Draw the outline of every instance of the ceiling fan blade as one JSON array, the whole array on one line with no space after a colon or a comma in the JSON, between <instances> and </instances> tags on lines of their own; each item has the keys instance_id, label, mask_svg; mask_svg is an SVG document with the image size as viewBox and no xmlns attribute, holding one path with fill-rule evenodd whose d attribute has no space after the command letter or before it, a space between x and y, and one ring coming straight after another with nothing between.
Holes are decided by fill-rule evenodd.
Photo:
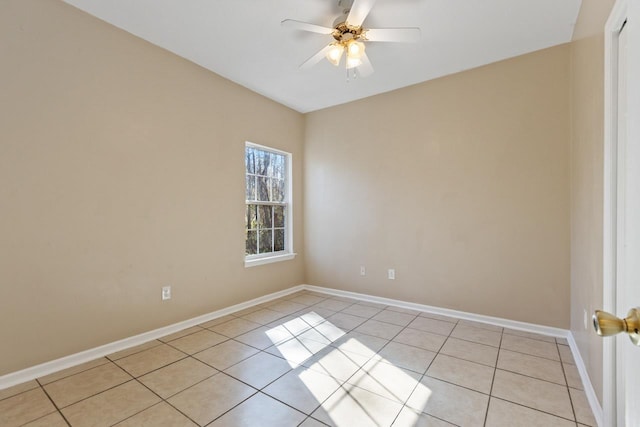
<instances>
[{"instance_id":1,"label":"ceiling fan blade","mask_svg":"<svg viewBox=\"0 0 640 427\"><path fill-rule=\"evenodd\" d=\"M364 32L364 38L369 41L378 42L416 42L420 40L421 34L421 30L418 28L389 28L387 29L369 29Z\"/></svg>"},{"instance_id":2,"label":"ceiling fan blade","mask_svg":"<svg viewBox=\"0 0 640 427\"><path fill-rule=\"evenodd\" d=\"M308 69L312 67L321 61L325 57L327 53L331 48L331 43L323 48L314 55L308 59L298 67L303 70Z\"/></svg>"},{"instance_id":3,"label":"ceiling fan blade","mask_svg":"<svg viewBox=\"0 0 640 427\"><path fill-rule=\"evenodd\" d=\"M346 20L347 24L354 27L358 27L362 25L362 24L373 7L376 1L377 0L354 0L351 8Z\"/></svg>"},{"instance_id":4,"label":"ceiling fan blade","mask_svg":"<svg viewBox=\"0 0 640 427\"><path fill-rule=\"evenodd\" d=\"M370 61L366 53L361 57L361 64L357 67L358 73L361 77L366 77L370 75L374 72L374 70Z\"/></svg>"},{"instance_id":5,"label":"ceiling fan blade","mask_svg":"<svg viewBox=\"0 0 640 427\"><path fill-rule=\"evenodd\" d=\"M311 32L328 35L333 33L334 29L305 22L290 19L286 19L281 22L281 26L285 27L305 31Z\"/></svg>"}]
</instances>

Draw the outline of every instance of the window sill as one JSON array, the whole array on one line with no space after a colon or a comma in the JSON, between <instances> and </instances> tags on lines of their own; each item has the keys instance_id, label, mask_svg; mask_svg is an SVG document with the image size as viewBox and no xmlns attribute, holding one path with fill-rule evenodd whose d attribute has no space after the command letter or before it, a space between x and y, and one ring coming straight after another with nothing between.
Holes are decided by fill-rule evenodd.
<instances>
[{"instance_id":1,"label":"window sill","mask_svg":"<svg viewBox=\"0 0 640 427\"><path fill-rule=\"evenodd\" d=\"M290 260L295 258L296 253L290 253L286 254L254 259L245 260L245 267L251 267L277 262Z\"/></svg>"}]
</instances>

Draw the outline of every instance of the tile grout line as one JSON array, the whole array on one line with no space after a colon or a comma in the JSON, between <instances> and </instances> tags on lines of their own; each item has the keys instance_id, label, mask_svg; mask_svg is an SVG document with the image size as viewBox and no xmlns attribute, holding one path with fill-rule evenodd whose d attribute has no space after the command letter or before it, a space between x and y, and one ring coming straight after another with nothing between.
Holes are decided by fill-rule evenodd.
<instances>
[{"instance_id":1,"label":"tile grout line","mask_svg":"<svg viewBox=\"0 0 640 427\"><path fill-rule=\"evenodd\" d=\"M298 427L302 426L305 422L311 419L312 420L316 422L321 424L323 426L330 427L330 426L310 416L307 416L303 421L296 426Z\"/></svg>"},{"instance_id":2,"label":"tile grout line","mask_svg":"<svg viewBox=\"0 0 640 427\"><path fill-rule=\"evenodd\" d=\"M134 352L125 356L117 358L112 358L112 355L105 355L104 357L111 362L114 363L119 360L138 354L151 349L160 345L164 344L163 342L157 339L154 339L140 345L145 345L149 343L154 341L158 341L160 343L159 344L152 347L142 349L138 351L134 351ZM126 349L122 351L127 351Z\"/></svg>"},{"instance_id":3,"label":"tile grout line","mask_svg":"<svg viewBox=\"0 0 640 427\"><path fill-rule=\"evenodd\" d=\"M510 403L514 405L529 409L533 411L545 414L556 418L574 423L577 421L553 413L530 406L519 403L502 397L490 396L494 399L499 400Z\"/></svg>"},{"instance_id":4,"label":"tile grout line","mask_svg":"<svg viewBox=\"0 0 640 427\"><path fill-rule=\"evenodd\" d=\"M97 396L103 393L114 389L118 387L136 380L133 376L129 376L132 377L123 382L107 388L98 392L92 394L65 406L60 408L60 410L68 408L81 402L83 402L87 400ZM127 375L129 375L128 372Z\"/></svg>"},{"instance_id":5,"label":"tile grout line","mask_svg":"<svg viewBox=\"0 0 640 427\"><path fill-rule=\"evenodd\" d=\"M577 426L577 420L571 420L556 414L541 410L541 409L531 407L518 402L515 402L502 398L491 395L493 396L490 397L501 400L520 406L527 408L553 416L562 419L575 422ZM515 350L505 349L505 350L514 352L522 354L556 362L560 364L563 371L563 375L565 378L565 385L568 389L568 384L566 380L566 376L564 372L564 368L559 351L558 344L556 340L556 351L558 351L559 361L553 359L545 358L540 356L514 351ZM498 369L502 371L509 372L519 375L557 385L562 386L562 384L555 383L550 381L517 372L506 370L507 369L498 368L496 363L496 373ZM503 349L501 344L499 351ZM573 410L573 403L572 405L572 412ZM575 417L575 411L574 413L574 419ZM499 353L498 356L499 359Z\"/></svg>"},{"instance_id":6,"label":"tile grout line","mask_svg":"<svg viewBox=\"0 0 640 427\"><path fill-rule=\"evenodd\" d=\"M502 341L504 337L504 328L503 328L497 353L495 363L491 385L489 391L489 397L487 403L487 408L485 413L485 417L484 421L483 426L486 426L488 419L488 417L491 401L493 397L493 388L495 383L495 379L498 368L498 363L500 356L500 352L502 349Z\"/></svg>"},{"instance_id":7,"label":"tile grout line","mask_svg":"<svg viewBox=\"0 0 640 427\"><path fill-rule=\"evenodd\" d=\"M141 413L151 408L160 404L161 403L165 403L173 408L195 424L195 425L199 425L198 423L178 408L173 405L153 390L140 381L138 378L134 378L139 384L148 390L159 398L160 398L160 402L158 402L146 408L145 408L138 412L123 420L118 421L116 424L120 423ZM218 374L218 371L216 373L189 387L187 389L206 380ZM180 393L186 389L184 389L177 393L176 393L169 397L170 398Z\"/></svg>"},{"instance_id":8,"label":"tile grout line","mask_svg":"<svg viewBox=\"0 0 640 427\"><path fill-rule=\"evenodd\" d=\"M38 384L40 388L55 408L55 411L49 414L47 414L35 420L29 421L32 422L45 417L52 414L56 412L60 415L68 426L71 426L70 422L68 421L66 417L58 406L53 400L49 394L40 382L36 378L36 381Z\"/></svg>"},{"instance_id":9,"label":"tile grout line","mask_svg":"<svg viewBox=\"0 0 640 427\"><path fill-rule=\"evenodd\" d=\"M407 405L407 403L419 385L425 377L432 378L427 376L428 371L437 357L441 352L442 349L459 323L459 318L454 324L449 333L446 337L439 349L435 352L435 355L431 361L428 365L406 400L405 400L399 413L395 417L393 422L395 422L402 411L406 408L412 411L416 411L414 409ZM425 413L421 411L420 414L425 414L448 423L453 424L453 423L430 414ZM420 317L419 313L417 317ZM431 320L437 320L436 318ZM438 379L436 380L443 381Z\"/></svg>"},{"instance_id":10,"label":"tile grout line","mask_svg":"<svg viewBox=\"0 0 640 427\"><path fill-rule=\"evenodd\" d=\"M233 379L242 383L255 391L244 399L239 402L213 419L207 422L205 426L210 424L224 415L237 407L260 392L259 390L252 386L220 370L219 372L206 379L203 380L173 395L172 397L185 391L196 385L201 383L214 376L219 374L223 374ZM189 417L172 404L167 400L163 400L168 404L186 416L197 425L200 426L200 424L196 422Z\"/></svg>"},{"instance_id":11,"label":"tile grout line","mask_svg":"<svg viewBox=\"0 0 640 427\"><path fill-rule=\"evenodd\" d=\"M30 389L19 392L7 397L0 399L0 402L10 399L14 398L14 397L23 395L24 394L34 390L40 387L41 389L42 387L38 382L38 385Z\"/></svg>"},{"instance_id":12,"label":"tile grout line","mask_svg":"<svg viewBox=\"0 0 640 427\"><path fill-rule=\"evenodd\" d=\"M562 356L560 352L559 344L557 342L556 344L556 348L561 361L560 363L563 374L564 375L567 389L567 393L569 398L569 400L576 425L577 427L578 421L577 416L570 389L566 375L564 364L562 361Z\"/></svg>"},{"instance_id":13,"label":"tile grout line","mask_svg":"<svg viewBox=\"0 0 640 427\"><path fill-rule=\"evenodd\" d=\"M488 395L487 394L472 388L441 379L429 376L429 378L433 378L440 381L478 393L488 396L487 411L485 413L485 421L488 411L488 405L491 398L491 388ZM459 319L441 347L436 356L440 354L442 349L446 343L450 338L459 339L464 340L461 338L451 336L458 325L463 325L466 327L471 327L477 329L483 329L465 323L461 324ZM453 357L459 360L467 360L457 358L454 356L450 356L446 354L442 353L445 356L449 357ZM473 363L483 366L488 366L486 365L471 361L466 361ZM479 343L471 341L467 341L475 344L486 345L486 344ZM428 368L424 375L426 378ZM494 378L496 368L494 366ZM502 331L501 335L500 344L502 340ZM496 365L497 367L497 356L496 358ZM498 353L500 348L498 346ZM495 348L495 347L488 345L489 346ZM451 421L443 420L449 422ZM493 380L492 385L493 387Z\"/></svg>"},{"instance_id":14,"label":"tile grout line","mask_svg":"<svg viewBox=\"0 0 640 427\"><path fill-rule=\"evenodd\" d=\"M58 405L54 403L55 407L62 413L62 410L72 406L78 403L89 399L99 395L105 392L116 388L120 386L130 382L136 379L135 377L118 365L112 362L118 369L119 369L131 378L118 384L112 386L100 391L84 397L67 405L63 407L58 407ZM41 386L46 395L53 401L49 394L43 386ZM86 372L95 368L90 369L86 370L79 373L78 374ZM51 384L61 380L57 380L49 384ZM68 376L64 379L69 378Z\"/></svg>"},{"instance_id":15,"label":"tile grout line","mask_svg":"<svg viewBox=\"0 0 640 427\"><path fill-rule=\"evenodd\" d=\"M167 400L182 392L183 391L209 379L216 375L222 371L196 358L191 355L187 355L187 356L175 361L169 363L159 368L150 371L136 377L132 377L155 394L163 400ZM192 359L198 362L202 363L211 368L217 371L211 375L210 375L205 378L194 383L186 388L175 393L165 399L161 396L152 390L141 381L138 379L147 375L158 371L165 368L183 361L188 359Z\"/></svg>"},{"instance_id":16,"label":"tile grout line","mask_svg":"<svg viewBox=\"0 0 640 427\"><path fill-rule=\"evenodd\" d=\"M503 372L507 372L513 374L540 381L553 385L558 385L556 386L562 387L566 386L566 384L562 384L544 379L530 375L525 374L507 369L501 368L495 368L498 370Z\"/></svg>"},{"instance_id":17,"label":"tile grout line","mask_svg":"<svg viewBox=\"0 0 640 427\"><path fill-rule=\"evenodd\" d=\"M563 363L561 362L563 361L554 359L547 357L541 356L534 354L529 353L525 353L521 351L513 350L508 348L504 348L504 350L524 355L531 356L549 361L557 362L559 363Z\"/></svg>"},{"instance_id":18,"label":"tile grout line","mask_svg":"<svg viewBox=\"0 0 640 427\"><path fill-rule=\"evenodd\" d=\"M288 403L283 401L277 397L271 395L265 392L262 389L257 392L266 396L267 397L272 399L292 409L305 415L306 419L302 420L300 424L304 422L308 418L312 418L311 414L321 407L322 403L324 403L333 393L321 402L308 414L305 412L295 407ZM274 380L274 382L281 378ZM268 385L264 387L265 389Z\"/></svg>"},{"instance_id":19,"label":"tile grout line","mask_svg":"<svg viewBox=\"0 0 640 427\"><path fill-rule=\"evenodd\" d=\"M99 365L88 367L77 372L72 373L63 376L57 379L50 381L44 384L40 381L47 376L58 374L53 372L52 374L34 379L43 387L79 374L84 373L89 371L103 366L110 363L114 362L104 356L105 362ZM93 360L85 363L91 363L96 360L100 360L100 358ZM83 364L68 368L69 369L73 369ZM63 372L63 370L58 372Z\"/></svg>"},{"instance_id":20,"label":"tile grout line","mask_svg":"<svg viewBox=\"0 0 640 427\"><path fill-rule=\"evenodd\" d=\"M160 370L166 367L187 359L190 355L166 343L162 343L181 353L185 355L178 359L171 362L165 364L157 368L153 369L138 376L137 377L115 362L111 362L113 363L133 378L135 379Z\"/></svg>"},{"instance_id":21,"label":"tile grout line","mask_svg":"<svg viewBox=\"0 0 640 427\"><path fill-rule=\"evenodd\" d=\"M123 419L119 420L113 424L110 425L112 426L116 426L116 425L126 421L149 409L159 405L166 402L161 398L161 401L155 403L150 406L139 411Z\"/></svg>"},{"instance_id":22,"label":"tile grout line","mask_svg":"<svg viewBox=\"0 0 640 427\"><path fill-rule=\"evenodd\" d=\"M409 324L410 324L414 321L419 317L419 313L415 315L413 319L392 337L379 349L375 353L372 357L368 359L368 361L359 368L350 378L351 378L355 375L370 361L392 342L394 342L393 340L405 330L407 329ZM391 423L391 425L395 422L402 411L406 405L406 403L419 385L421 380L424 376L429 367L435 359L435 356L425 370L425 371L416 382L411 392L407 397L402 403L398 412ZM371 320L380 313L387 309L385 308L371 317L369 320ZM383 398L387 398L385 396L381 396L374 392L370 392L377 395ZM395 326L400 326L399 324Z\"/></svg>"},{"instance_id":23,"label":"tile grout line","mask_svg":"<svg viewBox=\"0 0 640 427\"><path fill-rule=\"evenodd\" d=\"M577 424L576 419L572 420L556 414L545 411L540 409L525 405L519 402L512 401L507 399L491 395L490 398L501 400L519 406L523 407L555 417L561 419L573 422ZM534 379L546 382L554 385L563 386L560 384L554 383L540 378L534 377L520 373L498 368L496 362L496 372L499 370L512 373ZM542 358L546 360L551 360L562 364L561 362L550 359ZM527 355L527 353L522 353L518 352L518 353ZM512 351L514 350L504 349L508 351ZM529 355L530 356L538 357L540 356ZM501 346L499 350L502 350L502 346ZM564 374L564 367L562 367L563 371ZM565 384L567 387L568 389L568 384ZM557 341L555 345L558 345ZM573 404L572 409L573 411ZM574 415L575 418L575 412Z\"/></svg>"},{"instance_id":24,"label":"tile grout line","mask_svg":"<svg viewBox=\"0 0 640 427\"><path fill-rule=\"evenodd\" d=\"M540 342L552 345L559 345L568 346L568 345L557 343L559 342L555 341L555 337L551 335L528 333L528 335L523 335L511 332L504 332L504 334L510 336L508 337L523 339L530 341ZM552 342L547 339L554 339ZM542 339L543 337L548 338L546 339ZM503 328L506 329L508 328Z\"/></svg>"}]
</instances>

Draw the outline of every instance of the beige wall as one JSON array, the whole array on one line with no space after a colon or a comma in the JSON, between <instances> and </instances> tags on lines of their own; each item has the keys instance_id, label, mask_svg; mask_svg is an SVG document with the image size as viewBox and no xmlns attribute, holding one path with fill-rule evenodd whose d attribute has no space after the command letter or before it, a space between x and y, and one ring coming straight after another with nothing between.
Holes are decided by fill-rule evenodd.
<instances>
[{"instance_id":1,"label":"beige wall","mask_svg":"<svg viewBox=\"0 0 640 427\"><path fill-rule=\"evenodd\" d=\"M308 283L568 329L569 323L569 46L564 45L337 107L306 115L305 178L305 257ZM386 269L396 268L396 281L386 279ZM358 276L361 264L368 270L365 277Z\"/></svg>"},{"instance_id":2,"label":"beige wall","mask_svg":"<svg viewBox=\"0 0 640 427\"><path fill-rule=\"evenodd\" d=\"M243 148L245 139L294 153L295 247L302 249L302 153L304 117L56 0L3 0L0 4L0 220L0 314L0 375L179 321L302 283L304 276L301 254L293 261L244 269L244 202ZM162 285L173 285L173 300L164 303L159 300Z\"/></svg>"},{"instance_id":3,"label":"beige wall","mask_svg":"<svg viewBox=\"0 0 640 427\"><path fill-rule=\"evenodd\" d=\"M590 317L594 310L602 307L603 289L603 144L604 133L603 126L604 110L604 36L600 35L582 39L571 44L572 83L571 88L572 124L571 151L571 329L598 397L602 402L602 339L596 336L591 326ZM584 321L585 311L588 318L586 329Z\"/></svg>"}]
</instances>

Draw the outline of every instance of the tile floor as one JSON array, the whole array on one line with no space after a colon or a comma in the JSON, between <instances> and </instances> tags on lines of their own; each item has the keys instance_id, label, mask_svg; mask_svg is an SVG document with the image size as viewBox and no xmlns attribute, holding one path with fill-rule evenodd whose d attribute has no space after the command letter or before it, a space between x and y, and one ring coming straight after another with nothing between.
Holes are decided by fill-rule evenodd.
<instances>
[{"instance_id":1,"label":"tile floor","mask_svg":"<svg viewBox=\"0 0 640 427\"><path fill-rule=\"evenodd\" d=\"M485 324L304 291L196 326L145 344L11 388L0 391L0 426L230 426L284 427L289 426L492 426L574 426L596 426L570 351L565 340L512 330Z\"/></svg>"}]
</instances>

